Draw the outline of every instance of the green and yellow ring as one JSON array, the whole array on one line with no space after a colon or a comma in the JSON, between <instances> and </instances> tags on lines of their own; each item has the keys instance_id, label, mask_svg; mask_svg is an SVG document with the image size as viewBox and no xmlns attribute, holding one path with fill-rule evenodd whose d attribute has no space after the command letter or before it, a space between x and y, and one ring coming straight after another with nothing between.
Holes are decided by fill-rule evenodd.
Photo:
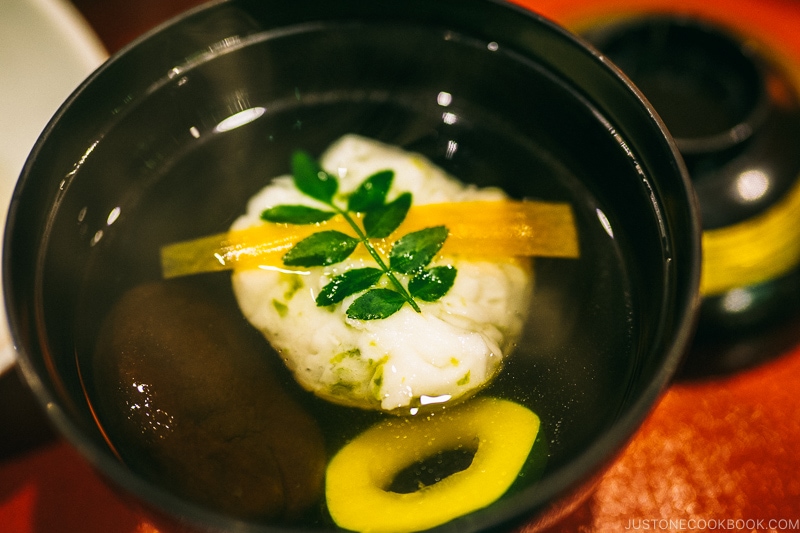
<instances>
[{"instance_id":1,"label":"green and yellow ring","mask_svg":"<svg viewBox=\"0 0 800 533\"><path fill-rule=\"evenodd\" d=\"M326 497L329 512L339 527L355 531L377 533L401 533L428 529L487 506L504 494L516 479L529 456L540 427L539 418L527 408L510 401L487 397L476 399L454 408L420 417L391 418L375 425L344 446L329 463L326 478ZM475 450L472 462L468 468L414 492L401 494L388 490L393 479L404 469L444 451L462 449Z\"/></svg>"}]
</instances>

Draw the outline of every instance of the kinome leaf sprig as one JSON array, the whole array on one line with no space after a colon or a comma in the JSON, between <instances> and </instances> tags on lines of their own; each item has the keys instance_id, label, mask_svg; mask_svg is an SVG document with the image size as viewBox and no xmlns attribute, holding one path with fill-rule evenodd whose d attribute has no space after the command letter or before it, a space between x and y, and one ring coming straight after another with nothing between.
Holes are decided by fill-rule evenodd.
<instances>
[{"instance_id":1,"label":"kinome leaf sprig","mask_svg":"<svg viewBox=\"0 0 800 533\"><path fill-rule=\"evenodd\" d=\"M363 244L378 266L349 270L332 278L316 297L317 306L333 305L356 293L366 291L352 302L345 313L349 318L363 320L383 319L392 315L407 303L417 312L422 312L416 300L432 302L442 298L452 287L457 271L452 265L446 265L427 268L444 243L449 233L445 226L436 226L409 233L394 242L390 251L387 264L369 240L389 237L402 223L412 203L412 195L406 191L387 203L387 196L395 174L390 170L380 171L366 178L347 199L347 206L344 210L333 201L340 186L336 177L323 170L316 161L305 152L297 150L292 157L292 169L294 184L300 192L326 205L329 209L319 209L303 205L278 205L263 211L260 217L265 221L278 223L311 224L324 222L340 214L353 230L357 237L333 230L325 230L315 233L296 243L282 258L285 265L302 267L325 266L338 263L350 256L359 244ZM385 274L394 289L374 287ZM408 286L404 286L396 274L411 275ZM363 229L356 221L352 213L363 213Z\"/></svg>"}]
</instances>

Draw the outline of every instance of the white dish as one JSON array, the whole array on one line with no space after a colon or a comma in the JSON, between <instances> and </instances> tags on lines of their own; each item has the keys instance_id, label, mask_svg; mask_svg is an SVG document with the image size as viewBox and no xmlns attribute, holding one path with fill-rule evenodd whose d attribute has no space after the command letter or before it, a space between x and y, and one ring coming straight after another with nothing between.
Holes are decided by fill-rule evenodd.
<instances>
[{"instance_id":1,"label":"white dish","mask_svg":"<svg viewBox=\"0 0 800 533\"><path fill-rule=\"evenodd\" d=\"M13 189L27 156L39 135L53 114L85 77L106 59L107 54L99 40L75 8L65 0L2 0L0 7L0 111L0 216L4 224ZM12 367L15 359L15 352L9 335L4 307L0 305L0 374Z\"/></svg>"}]
</instances>

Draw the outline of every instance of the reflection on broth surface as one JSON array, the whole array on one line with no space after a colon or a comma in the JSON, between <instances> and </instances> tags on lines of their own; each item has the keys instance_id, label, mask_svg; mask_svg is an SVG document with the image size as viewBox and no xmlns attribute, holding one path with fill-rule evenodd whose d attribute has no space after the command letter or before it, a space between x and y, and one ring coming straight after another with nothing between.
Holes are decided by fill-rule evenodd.
<instances>
[{"instance_id":1,"label":"reflection on broth surface","mask_svg":"<svg viewBox=\"0 0 800 533\"><path fill-rule=\"evenodd\" d=\"M583 184L617 180L639 183L634 162L597 113L572 103L580 96L536 68L521 73L512 57L490 52L481 44L433 39L436 53L465 52L496 79L492 92L530 90L531 109L506 109L501 98L479 107L469 79L453 75L450 87L421 79L417 88L401 93L343 89L319 94L308 80L299 80L279 106L267 105L282 88L246 93L247 107L263 107L266 111L253 121L221 133L212 128L229 114L209 109L183 109L178 102L175 117L147 116L151 109L142 103L135 126L123 117L81 168L79 173L121 175L135 186L115 196L115 205L92 206L80 220L88 236L102 226L102 237L95 240L80 288L79 312L75 321L75 347L87 391L109 439L126 464L161 485L216 510L270 522L289 520L317 528L333 526L319 487L319 460L328 460L369 427L396 416L329 403L302 389L280 363L280 356L243 317L232 292L230 272L203 274L165 283L160 280L159 250L165 245L226 231L253 195L273 177L289 173L290 153L301 148L316 157L337 138L350 131L421 154L465 183L498 187L511 197L571 204L581 245L579 259L535 258L535 285L520 336L498 376L474 397L509 400L536 413L542 424L535 451L548 453L546 465L527 463L513 488L518 491L553 473L587 447L617 416L636 366L637 292L642 273L631 270L625 232L610 202L641 205L641 189L610 187L624 197L609 197ZM288 486L277 484L271 501L241 502L235 488L269 483L250 478L257 471L265 480L281 469L282 457L255 454L250 447L278 449L292 441L274 440L288 428L297 429L281 436L303 440L295 452L309 454L293 477L302 480L302 495L284 496ZM126 336L136 351L143 337L133 332L111 334L115 340L107 341L109 320L129 325L145 319L160 327L151 339L156 353L164 346L177 346L172 364L160 356L107 348ZM171 429L166 434L141 432L159 412L131 414L132 391L142 384L162 387ZM231 66L224 57L196 67L183 85L165 84L152 97L179 101L181 95L221 81ZM224 466L229 490L220 485L202 494L192 493L195 478L217 479L208 473ZM119 151L135 151L137 164L123 169L114 162ZM223 406L226 414L217 420L197 413L198 405L212 413ZM379 47L390 47L389 37L370 35ZM444 90L453 97L445 111L438 97ZM118 207L121 216L107 225L107 213ZM424 461L425 480L438 477ZM604 213L613 229L613 237L597 214ZM189 456L208 458L193 464L182 460ZM430 483L403 478L398 484ZM268 405L291 405L275 413ZM160 329L175 320L178 329ZM120 185L111 179L104 185L112 189ZM73 190L80 192L81 180L74 181ZM369 79L377 88L386 80ZM226 333L213 331L227 322ZM153 128L143 135L142 123Z\"/></svg>"}]
</instances>

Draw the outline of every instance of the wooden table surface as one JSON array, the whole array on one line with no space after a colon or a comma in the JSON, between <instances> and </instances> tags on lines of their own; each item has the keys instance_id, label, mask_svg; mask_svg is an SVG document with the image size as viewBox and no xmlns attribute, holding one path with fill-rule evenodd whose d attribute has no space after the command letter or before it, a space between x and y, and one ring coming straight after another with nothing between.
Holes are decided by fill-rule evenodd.
<instances>
[{"instance_id":1,"label":"wooden table surface","mask_svg":"<svg viewBox=\"0 0 800 533\"><path fill-rule=\"evenodd\" d=\"M736 375L674 383L620 458L603 477L593 495L549 532L613 532L631 530L679 531L800 531L800 398L796 392L800 378L800 346L786 351L764 364ZM0 377L0 484L0 533L163 533L111 490L69 445L51 431L41 411L14 371ZM757 31L800 64L800 2L787 0L515 0L568 26L593 18L649 10L680 11ZM194 0L72 0L113 55L133 39L171 17L200 3Z\"/></svg>"}]
</instances>

